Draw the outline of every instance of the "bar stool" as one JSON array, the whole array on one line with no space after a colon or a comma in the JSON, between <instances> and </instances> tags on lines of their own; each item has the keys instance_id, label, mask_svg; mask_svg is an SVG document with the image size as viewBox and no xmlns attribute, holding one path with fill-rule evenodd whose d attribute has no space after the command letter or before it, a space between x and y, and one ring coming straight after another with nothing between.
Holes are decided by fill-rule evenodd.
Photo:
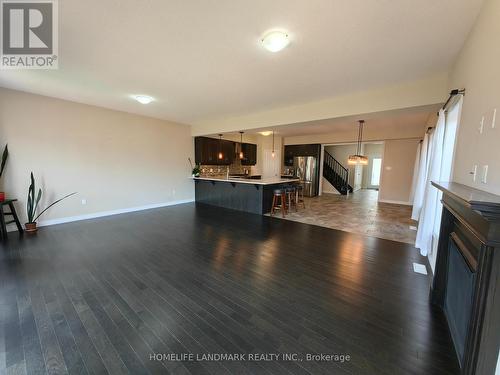
<instances>
[{"instance_id":1,"label":"bar stool","mask_svg":"<svg viewBox=\"0 0 500 375\"><path fill-rule=\"evenodd\" d=\"M18 199L8 199L0 202L0 240L7 240L7 230L6 225L11 223L15 223L19 232L19 233L23 234L23 229L20 223L13 203ZM12 216L13 220L9 221L5 221L5 216ZM8 206L11 212L4 212L4 206Z\"/></svg>"},{"instance_id":2,"label":"bar stool","mask_svg":"<svg viewBox=\"0 0 500 375\"><path fill-rule=\"evenodd\" d=\"M271 216L273 216L275 212L275 210L279 209L282 213L282 216L285 217L286 209L286 190L284 189L275 189L273 192L273 198L272 203Z\"/></svg>"},{"instance_id":3,"label":"bar stool","mask_svg":"<svg viewBox=\"0 0 500 375\"><path fill-rule=\"evenodd\" d=\"M295 186L296 196L296 205L298 208L298 206L301 202L303 207L305 210L305 203L303 190L303 186L299 184Z\"/></svg>"},{"instance_id":4,"label":"bar stool","mask_svg":"<svg viewBox=\"0 0 500 375\"><path fill-rule=\"evenodd\" d=\"M293 185L289 185L285 187L285 188L287 203L287 207L288 209L292 209L292 207L295 207L295 211L297 211L296 187Z\"/></svg>"}]
</instances>

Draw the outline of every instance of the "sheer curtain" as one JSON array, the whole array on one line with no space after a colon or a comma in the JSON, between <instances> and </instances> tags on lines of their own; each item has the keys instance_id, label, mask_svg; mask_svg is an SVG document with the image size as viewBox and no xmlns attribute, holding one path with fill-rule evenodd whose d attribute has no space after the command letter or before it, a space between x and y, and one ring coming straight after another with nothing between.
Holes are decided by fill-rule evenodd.
<instances>
[{"instance_id":1,"label":"sheer curtain","mask_svg":"<svg viewBox=\"0 0 500 375\"><path fill-rule=\"evenodd\" d=\"M456 137L460 120L460 115L462 110L463 96L455 97L447 112L443 109L439 111L438 120L433 132L426 135L422 144L419 170L412 215L412 219L418 220L417 237L415 241L415 246L420 249L420 254L429 256L429 262L433 270L435 265L437 245L439 238L439 232L442 210L441 199L442 193L432 185L430 181L451 181Z\"/></svg>"},{"instance_id":2,"label":"sheer curtain","mask_svg":"<svg viewBox=\"0 0 500 375\"><path fill-rule=\"evenodd\" d=\"M414 167L413 171L414 171L413 177L412 180L412 186L410 194L410 198L409 201L413 203L414 203L414 201L415 193L418 182L418 176L420 169L419 164L420 166L421 153L422 145L423 141L420 141L419 145L417 146L417 150Z\"/></svg>"},{"instance_id":3,"label":"sheer curtain","mask_svg":"<svg viewBox=\"0 0 500 375\"><path fill-rule=\"evenodd\" d=\"M413 188L414 192L412 215L411 217L413 220L418 221L420 217L420 215L424 202L425 188L426 190L429 168L430 160L429 155L430 151L430 147L432 143L432 133L428 131L425 135L424 139L421 145L420 151L420 155L419 168L417 173L417 177L415 185Z\"/></svg>"},{"instance_id":4,"label":"sheer curtain","mask_svg":"<svg viewBox=\"0 0 500 375\"><path fill-rule=\"evenodd\" d=\"M428 172L425 180L423 202L419 217L419 222L415 246L420 249L421 254L425 256L432 252L433 234L435 225L436 211L439 205L439 191L431 185L431 181L441 181L441 170L446 122L446 112L442 109L439 113L437 124L433 132L429 143L428 156Z\"/></svg>"}]
</instances>

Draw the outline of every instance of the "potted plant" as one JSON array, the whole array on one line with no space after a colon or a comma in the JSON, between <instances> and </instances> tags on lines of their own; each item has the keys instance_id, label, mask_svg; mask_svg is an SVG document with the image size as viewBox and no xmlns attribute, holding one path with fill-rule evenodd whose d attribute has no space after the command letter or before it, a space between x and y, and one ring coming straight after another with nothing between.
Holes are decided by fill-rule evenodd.
<instances>
[{"instance_id":1,"label":"potted plant","mask_svg":"<svg viewBox=\"0 0 500 375\"><path fill-rule=\"evenodd\" d=\"M8 147L6 144L5 147L3 151L0 166L0 179L2 175L5 168L8 156ZM0 202L3 202L5 199L5 193L1 191L0 192Z\"/></svg>"},{"instance_id":2,"label":"potted plant","mask_svg":"<svg viewBox=\"0 0 500 375\"><path fill-rule=\"evenodd\" d=\"M192 176L195 177L200 177L201 169L201 164L197 163L193 166L192 162L190 158L188 158L190 164L192 169Z\"/></svg>"},{"instance_id":3,"label":"potted plant","mask_svg":"<svg viewBox=\"0 0 500 375\"><path fill-rule=\"evenodd\" d=\"M33 172L31 172L31 182L29 187L27 203L27 212L28 222L25 224L26 232L31 233L35 233L37 230L37 219L50 208L65 199L77 193L75 192L67 195L55 201L49 205L44 209L37 215L37 211L38 205L42 196L42 190L39 188L37 193Z\"/></svg>"}]
</instances>

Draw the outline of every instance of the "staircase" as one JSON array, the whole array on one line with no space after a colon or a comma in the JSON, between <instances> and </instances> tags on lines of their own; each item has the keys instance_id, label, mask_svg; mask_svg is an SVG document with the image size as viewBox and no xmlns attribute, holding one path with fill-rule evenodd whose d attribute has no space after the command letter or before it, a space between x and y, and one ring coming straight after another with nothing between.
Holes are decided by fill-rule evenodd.
<instances>
[{"instance_id":1,"label":"staircase","mask_svg":"<svg viewBox=\"0 0 500 375\"><path fill-rule=\"evenodd\" d=\"M353 192L353 188L349 185L348 181L349 177L349 173L348 169L343 166L330 154L326 151L324 151L323 177L339 191L341 195L346 195Z\"/></svg>"}]
</instances>

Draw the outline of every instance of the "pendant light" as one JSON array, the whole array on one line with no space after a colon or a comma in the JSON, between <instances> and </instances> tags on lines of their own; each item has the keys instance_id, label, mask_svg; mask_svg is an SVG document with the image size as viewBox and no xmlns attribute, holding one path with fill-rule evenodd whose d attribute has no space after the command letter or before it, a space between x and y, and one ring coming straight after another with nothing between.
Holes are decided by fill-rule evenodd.
<instances>
[{"instance_id":1,"label":"pendant light","mask_svg":"<svg viewBox=\"0 0 500 375\"><path fill-rule=\"evenodd\" d=\"M356 154L354 155L350 155L348 159L348 164L351 165L367 165L368 163L368 158L365 156L361 155L362 140L363 134L363 130L365 121L363 120L359 120L358 135L357 145L356 150Z\"/></svg>"},{"instance_id":2,"label":"pendant light","mask_svg":"<svg viewBox=\"0 0 500 375\"><path fill-rule=\"evenodd\" d=\"M276 157L275 156L275 152L274 145L275 145L274 140L274 129L272 132L272 158Z\"/></svg>"},{"instance_id":3,"label":"pendant light","mask_svg":"<svg viewBox=\"0 0 500 375\"><path fill-rule=\"evenodd\" d=\"M218 159L221 160L223 159L222 146L222 134L219 134L219 146Z\"/></svg>"},{"instance_id":4,"label":"pendant light","mask_svg":"<svg viewBox=\"0 0 500 375\"><path fill-rule=\"evenodd\" d=\"M239 158L240 160L244 159L244 155L242 147L243 143L242 137L244 132L242 131L238 132L240 133L240 147Z\"/></svg>"}]
</instances>

